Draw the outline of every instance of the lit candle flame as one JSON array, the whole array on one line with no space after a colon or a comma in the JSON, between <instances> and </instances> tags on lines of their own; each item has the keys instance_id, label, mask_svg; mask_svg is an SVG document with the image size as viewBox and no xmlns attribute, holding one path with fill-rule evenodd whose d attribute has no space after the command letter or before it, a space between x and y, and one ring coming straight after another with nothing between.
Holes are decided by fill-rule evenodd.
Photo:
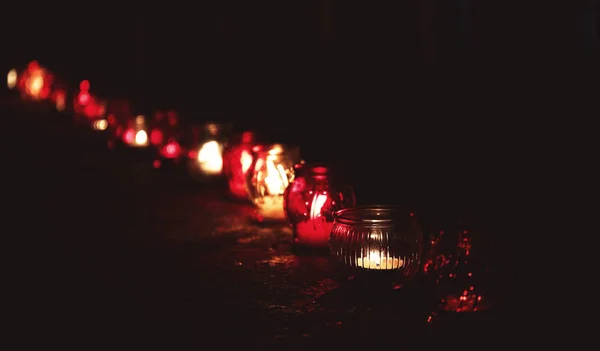
<instances>
[{"instance_id":1,"label":"lit candle flame","mask_svg":"<svg viewBox=\"0 0 600 351\"><path fill-rule=\"evenodd\" d=\"M221 149L220 145L217 141L213 141L205 142L198 153L198 159L200 166L203 171L207 173L216 174L221 172L223 167L223 161Z\"/></svg>"},{"instance_id":2,"label":"lit candle flame","mask_svg":"<svg viewBox=\"0 0 600 351\"><path fill-rule=\"evenodd\" d=\"M311 212L310 216L313 220L321 216L321 211L327 200L327 195L323 194L318 194L313 197L313 199L311 208Z\"/></svg>"},{"instance_id":3,"label":"lit candle flame","mask_svg":"<svg viewBox=\"0 0 600 351\"><path fill-rule=\"evenodd\" d=\"M371 264L376 266L380 266L381 262L380 255L381 257L381 253L379 251L375 250L371 250L369 254L369 260Z\"/></svg>"},{"instance_id":4,"label":"lit candle flame","mask_svg":"<svg viewBox=\"0 0 600 351\"><path fill-rule=\"evenodd\" d=\"M35 96L39 95L43 87L44 83L44 79L42 75L41 74L37 74L30 77L27 81L28 89L31 95Z\"/></svg>"},{"instance_id":5,"label":"lit candle flame","mask_svg":"<svg viewBox=\"0 0 600 351\"><path fill-rule=\"evenodd\" d=\"M280 165L275 166L273 160L267 159L266 163L267 171L267 175L264 179L267 191L270 195L280 195L284 194L284 192L288 185L288 181L286 173L283 167Z\"/></svg>"},{"instance_id":6,"label":"lit candle flame","mask_svg":"<svg viewBox=\"0 0 600 351\"><path fill-rule=\"evenodd\" d=\"M252 163L253 159L252 155L245 150L243 150L241 155L240 162L241 160L242 170L243 174L245 174L250 167Z\"/></svg>"},{"instance_id":7,"label":"lit candle flame","mask_svg":"<svg viewBox=\"0 0 600 351\"><path fill-rule=\"evenodd\" d=\"M136 144L141 146L146 144L148 140L147 133L143 130L139 130L135 135L135 142Z\"/></svg>"},{"instance_id":8,"label":"lit candle flame","mask_svg":"<svg viewBox=\"0 0 600 351\"><path fill-rule=\"evenodd\" d=\"M18 74L16 70L15 69L11 69L8 73L7 78L7 85L9 89L13 89L16 87L17 83Z\"/></svg>"}]
</instances>

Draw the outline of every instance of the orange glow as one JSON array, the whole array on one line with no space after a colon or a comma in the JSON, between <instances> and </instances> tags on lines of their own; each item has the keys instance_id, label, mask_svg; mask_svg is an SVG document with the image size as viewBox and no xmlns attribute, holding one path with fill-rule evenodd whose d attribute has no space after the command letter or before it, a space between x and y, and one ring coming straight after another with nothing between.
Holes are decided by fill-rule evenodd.
<instances>
[{"instance_id":1,"label":"orange glow","mask_svg":"<svg viewBox=\"0 0 600 351\"><path fill-rule=\"evenodd\" d=\"M275 165L272 159L267 158L266 162L267 172L266 170L267 176L264 178L266 189L269 195L283 195L288 184L288 179L285 171L281 165ZM273 150L269 151L270 154Z\"/></svg>"},{"instance_id":2,"label":"orange glow","mask_svg":"<svg viewBox=\"0 0 600 351\"><path fill-rule=\"evenodd\" d=\"M12 89L11 90L15 88L17 84L18 73L17 73L16 69L12 69L8 72L7 77L7 85L8 89Z\"/></svg>"},{"instance_id":3,"label":"orange glow","mask_svg":"<svg viewBox=\"0 0 600 351\"><path fill-rule=\"evenodd\" d=\"M26 84L27 93L31 96L34 97L39 98L41 94L43 86L44 86L44 78L40 71L38 74L32 75L27 79Z\"/></svg>"},{"instance_id":4,"label":"orange glow","mask_svg":"<svg viewBox=\"0 0 600 351\"><path fill-rule=\"evenodd\" d=\"M356 266L367 269L378 270L395 270L400 268L404 266L404 261L400 258L396 257L392 257L384 250L375 249L371 249L367 256L359 257L357 259ZM380 231L376 231L369 234L370 239L376 242L383 242L383 233Z\"/></svg>"},{"instance_id":5,"label":"orange glow","mask_svg":"<svg viewBox=\"0 0 600 351\"><path fill-rule=\"evenodd\" d=\"M253 158L251 154L245 150L243 150L241 154L241 158L240 159L242 167L242 173L245 174L246 174L252 163Z\"/></svg>"},{"instance_id":6,"label":"orange glow","mask_svg":"<svg viewBox=\"0 0 600 351\"><path fill-rule=\"evenodd\" d=\"M60 91L56 93L55 98L56 109L60 112L64 111L66 107L66 95L64 91Z\"/></svg>"},{"instance_id":7,"label":"orange glow","mask_svg":"<svg viewBox=\"0 0 600 351\"><path fill-rule=\"evenodd\" d=\"M103 131L107 129L108 128L108 124L107 120L103 119L102 119L95 121L92 126L94 130Z\"/></svg>"},{"instance_id":8,"label":"orange glow","mask_svg":"<svg viewBox=\"0 0 600 351\"><path fill-rule=\"evenodd\" d=\"M139 130L135 135L135 144L139 146L145 146L148 142L148 138L147 133L143 130Z\"/></svg>"},{"instance_id":9,"label":"orange glow","mask_svg":"<svg viewBox=\"0 0 600 351\"><path fill-rule=\"evenodd\" d=\"M217 174L221 173L223 168L222 147L218 142L213 140L203 144L199 151L197 155L197 159L200 164L200 168L204 173L209 174Z\"/></svg>"}]
</instances>

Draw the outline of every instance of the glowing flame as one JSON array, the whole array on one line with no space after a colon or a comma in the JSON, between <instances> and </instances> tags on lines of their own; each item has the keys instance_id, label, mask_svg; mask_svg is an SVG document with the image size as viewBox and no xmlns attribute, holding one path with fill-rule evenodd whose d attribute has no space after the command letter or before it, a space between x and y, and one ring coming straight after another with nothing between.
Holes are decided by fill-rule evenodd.
<instances>
[{"instance_id":1,"label":"glowing flame","mask_svg":"<svg viewBox=\"0 0 600 351\"><path fill-rule=\"evenodd\" d=\"M60 112L64 111L66 107L66 98L65 93L61 92L56 95L56 109Z\"/></svg>"},{"instance_id":2,"label":"glowing flame","mask_svg":"<svg viewBox=\"0 0 600 351\"><path fill-rule=\"evenodd\" d=\"M213 174L217 174L221 172L223 167L223 162L221 146L218 142L213 140L205 143L201 148L197 156L197 160L199 161L201 170L206 173Z\"/></svg>"},{"instance_id":3,"label":"glowing flame","mask_svg":"<svg viewBox=\"0 0 600 351\"><path fill-rule=\"evenodd\" d=\"M380 266L381 264L381 254L379 251L375 250L371 250L369 254L369 263L370 261L371 265Z\"/></svg>"},{"instance_id":4,"label":"glowing flame","mask_svg":"<svg viewBox=\"0 0 600 351\"><path fill-rule=\"evenodd\" d=\"M99 120L98 120L93 123L93 129L96 130L103 131L107 129L108 125L108 124L107 120L103 119Z\"/></svg>"},{"instance_id":5,"label":"glowing flame","mask_svg":"<svg viewBox=\"0 0 600 351\"><path fill-rule=\"evenodd\" d=\"M253 158L251 154L245 150L243 150L241 155L240 162L241 160L242 170L243 174L245 174L252 164Z\"/></svg>"},{"instance_id":6,"label":"glowing flame","mask_svg":"<svg viewBox=\"0 0 600 351\"><path fill-rule=\"evenodd\" d=\"M138 145L144 145L148 142L148 138L147 133L143 130L141 130L137 132L135 136L135 143Z\"/></svg>"},{"instance_id":7,"label":"glowing flame","mask_svg":"<svg viewBox=\"0 0 600 351\"><path fill-rule=\"evenodd\" d=\"M44 85L44 79L42 75L38 73L38 74L33 75L27 79L26 83L29 94L35 97L39 97L39 96Z\"/></svg>"},{"instance_id":8,"label":"glowing flame","mask_svg":"<svg viewBox=\"0 0 600 351\"><path fill-rule=\"evenodd\" d=\"M7 83L8 89L13 89L15 88L17 84L17 80L18 76L17 72L15 69L11 69L8 73L7 78Z\"/></svg>"},{"instance_id":9,"label":"glowing flame","mask_svg":"<svg viewBox=\"0 0 600 351\"><path fill-rule=\"evenodd\" d=\"M312 203L311 210L311 219L316 219L316 218L321 216L321 211L327 200L327 195L325 194L319 194L314 196Z\"/></svg>"},{"instance_id":10,"label":"glowing flame","mask_svg":"<svg viewBox=\"0 0 600 351\"><path fill-rule=\"evenodd\" d=\"M280 165L275 166L274 161L268 158L266 162L267 170L267 175L264 179L267 191L270 195L280 195L284 194L284 192L288 185L288 179L284 168Z\"/></svg>"},{"instance_id":11,"label":"glowing flame","mask_svg":"<svg viewBox=\"0 0 600 351\"><path fill-rule=\"evenodd\" d=\"M140 115L138 116L137 116L135 121L137 125L138 124L144 124L145 120L145 117L141 115Z\"/></svg>"}]
</instances>

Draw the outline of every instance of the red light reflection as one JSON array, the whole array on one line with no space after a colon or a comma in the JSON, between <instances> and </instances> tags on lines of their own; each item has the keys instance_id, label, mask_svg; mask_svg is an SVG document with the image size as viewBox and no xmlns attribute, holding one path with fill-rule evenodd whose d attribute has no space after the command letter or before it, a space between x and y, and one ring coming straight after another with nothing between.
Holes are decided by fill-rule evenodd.
<instances>
[{"instance_id":1,"label":"red light reflection","mask_svg":"<svg viewBox=\"0 0 600 351\"><path fill-rule=\"evenodd\" d=\"M172 141L163 147L162 151L162 155L167 158L175 158L179 156L181 150L179 145L176 141Z\"/></svg>"},{"instance_id":2,"label":"red light reflection","mask_svg":"<svg viewBox=\"0 0 600 351\"><path fill-rule=\"evenodd\" d=\"M123 140L128 144L133 144L135 140L135 130L131 129L128 129L123 135Z\"/></svg>"},{"instance_id":3,"label":"red light reflection","mask_svg":"<svg viewBox=\"0 0 600 351\"><path fill-rule=\"evenodd\" d=\"M78 96L78 100L79 104L83 105L87 105L88 104L90 100L90 96L89 93L85 92L80 92Z\"/></svg>"},{"instance_id":4,"label":"red light reflection","mask_svg":"<svg viewBox=\"0 0 600 351\"><path fill-rule=\"evenodd\" d=\"M83 92L88 92L90 88L90 84L88 80L83 80L80 84L80 90Z\"/></svg>"},{"instance_id":5,"label":"red light reflection","mask_svg":"<svg viewBox=\"0 0 600 351\"><path fill-rule=\"evenodd\" d=\"M150 134L150 142L154 145L158 145L162 144L164 139L164 135L162 131L159 129L153 129Z\"/></svg>"}]
</instances>

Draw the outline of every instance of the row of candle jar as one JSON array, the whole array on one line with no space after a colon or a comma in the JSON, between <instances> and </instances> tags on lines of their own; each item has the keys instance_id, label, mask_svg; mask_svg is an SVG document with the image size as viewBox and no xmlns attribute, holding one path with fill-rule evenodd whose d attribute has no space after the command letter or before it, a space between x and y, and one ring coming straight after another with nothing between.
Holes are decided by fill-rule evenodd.
<instances>
[{"instance_id":1,"label":"row of candle jar","mask_svg":"<svg viewBox=\"0 0 600 351\"><path fill-rule=\"evenodd\" d=\"M244 133L240 142L225 153L226 173L231 194L236 197L252 201L256 208L257 220L264 222L288 222L292 228L294 243L299 245L330 248L330 254L346 266L371 270L389 270L402 271L405 275L412 276L418 271L422 248L423 235L420 226L412 213L391 206L373 206L357 207L354 191L336 171L327 165L306 163L301 160L299 149L278 144L272 145L253 145L252 133Z\"/></svg>"}]
</instances>

